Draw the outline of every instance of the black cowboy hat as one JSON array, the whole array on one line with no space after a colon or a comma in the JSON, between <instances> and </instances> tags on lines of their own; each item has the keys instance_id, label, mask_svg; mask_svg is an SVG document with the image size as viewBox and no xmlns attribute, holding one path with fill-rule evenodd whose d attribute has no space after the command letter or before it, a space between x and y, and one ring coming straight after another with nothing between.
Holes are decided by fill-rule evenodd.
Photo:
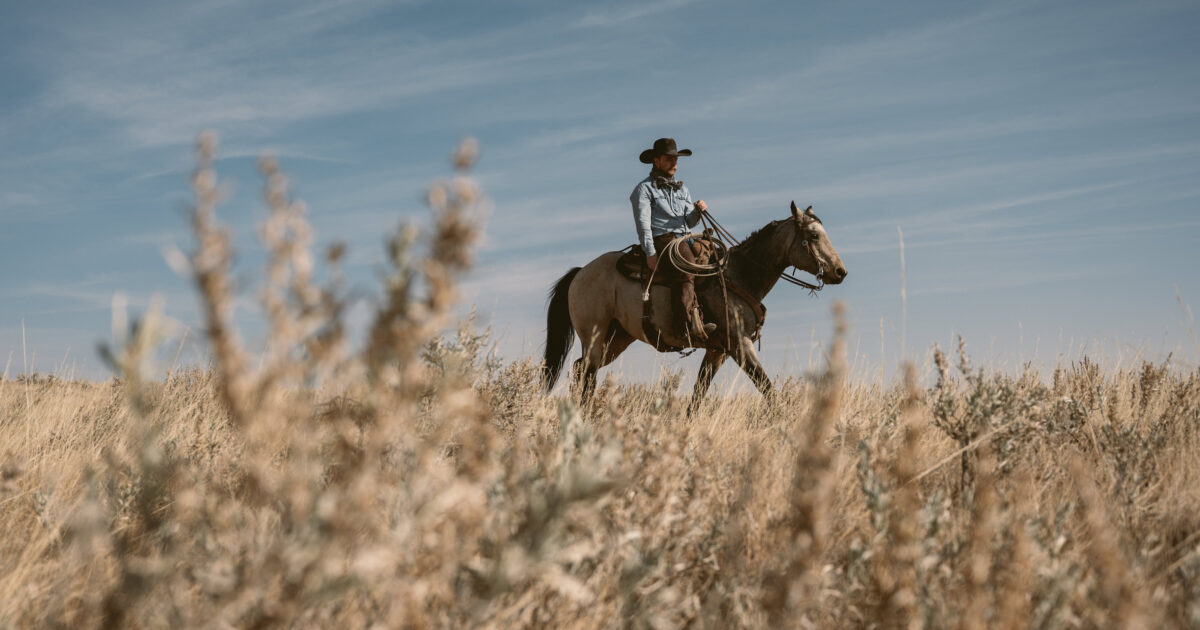
<instances>
[{"instance_id":1,"label":"black cowboy hat","mask_svg":"<svg viewBox=\"0 0 1200 630\"><path fill-rule=\"evenodd\" d=\"M689 156L693 153L690 149L677 150L676 141L672 138L659 138L654 142L653 147L642 152L639 157L640 162L648 164L652 163L653 159L661 155L684 156Z\"/></svg>"}]
</instances>

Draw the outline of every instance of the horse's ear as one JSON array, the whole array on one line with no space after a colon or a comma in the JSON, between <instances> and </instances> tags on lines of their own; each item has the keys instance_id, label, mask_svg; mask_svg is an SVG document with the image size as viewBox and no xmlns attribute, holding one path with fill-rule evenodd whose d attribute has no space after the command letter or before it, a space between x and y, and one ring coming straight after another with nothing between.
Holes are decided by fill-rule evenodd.
<instances>
[{"instance_id":1,"label":"horse's ear","mask_svg":"<svg viewBox=\"0 0 1200 630\"><path fill-rule=\"evenodd\" d=\"M815 216L815 214L812 210L813 206L809 205L805 211L805 213L809 215L810 216Z\"/></svg>"},{"instance_id":2,"label":"horse's ear","mask_svg":"<svg viewBox=\"0 0 1200 630\"><path fill-rule=\"evenodd\" d=\"M801 214L800 210L793 200L791 203L791 212L794 218L799 219Z\"/></svg>"}]
</instances>

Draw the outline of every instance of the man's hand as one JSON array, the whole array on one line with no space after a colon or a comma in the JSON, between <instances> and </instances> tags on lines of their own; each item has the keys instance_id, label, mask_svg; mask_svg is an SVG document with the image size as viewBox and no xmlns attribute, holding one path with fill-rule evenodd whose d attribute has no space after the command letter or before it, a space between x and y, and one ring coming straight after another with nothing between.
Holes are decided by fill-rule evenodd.
<instances>
[{"instance_id":1,"label":"man's hand","mask_svg":"<svg viewBox=\"0 0 1200 630\"><path fill-rule=\"evenodd\" d=\"M702 200L698 200L693 204L697 210L704 213L707 209L706 203Z\"/></svg>"},{"instance_id":2,"label":"man's hand","mask_svg":"<svg viewBox=\"0 0 1200 630\"><path fill-rule=\"evenodd\" d=\"M658 256L654 255L647 257L646 262L648 266L651 270L655 270L658 260Z\"/></svg>"}]
</instances>

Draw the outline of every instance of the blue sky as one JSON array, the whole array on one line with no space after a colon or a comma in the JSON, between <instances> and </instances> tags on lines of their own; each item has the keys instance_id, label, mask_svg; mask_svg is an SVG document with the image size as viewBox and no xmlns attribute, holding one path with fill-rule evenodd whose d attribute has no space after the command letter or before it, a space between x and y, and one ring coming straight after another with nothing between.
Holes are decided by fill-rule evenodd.
<instances>
[{"instance_id":1,"label":"blue sky","mask_svg":"<svg viewBox=\"0 0 1200 630\"><path fill-rule=\"evenodd\" d=\"M219 172L235 189L220 215L238 234L239 272L252 279L262 255L253 228L265 216L253 161L263 150L277 154L324 242L349 243L348 278L365 290L376 286L384 235L405 219L427 217L420 195L430 179L448 174L446 156L461 136L476 136L484 149L476 174L490 200L487 236L466 292L506 358L538 353L543 336L545 289L567 269L636 240L627 195L646 170L636 156L658 136L672 136L696 154L681 161L679 177L737 235L787 214L789 201L816 206L849 270L848 281L813 298L785 284L770 294L762 355L773 374L801 373L828 332L832 299L849 304L859 365L893 368L903 343L918 358L962 332L978 360L1011 367L1031 358L1050 365L1086 352L1111 360L1166 356L1193 367L1199 351L1187 308L1200 301L1200 37L1200 5L1194 2L817 3L678 0L603 3L278 1L201 0L193 2L4 3L0 16L0 265L0 362L11 356L10 376L24 369L104 377L94 344L108 338L112 295L123 291L136 311L161 293L172 317L199 328L192 288L163 262L163 247L191 248L185 220L192 143L199 130L214 129L223 139ZM637 377L653 364L695 370L698 356L681 362L643 347L628 352L619 369ZM908 334L900 294L898 227L904 231ZM240 313L249 338L255 338L252 282ZM185 357L203 353L192 332Z\"/></svg>"}]
</instances>

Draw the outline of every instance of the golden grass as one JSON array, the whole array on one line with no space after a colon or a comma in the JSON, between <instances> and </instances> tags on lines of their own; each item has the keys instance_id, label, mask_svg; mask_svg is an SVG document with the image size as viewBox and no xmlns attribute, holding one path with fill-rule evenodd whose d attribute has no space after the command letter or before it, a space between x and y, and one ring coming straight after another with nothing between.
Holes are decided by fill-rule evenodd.
<instances>
[{"instance_id":1,"label":"golden grass","mask_svg":"<svg viewBox=\"0 0 1200 630\"><path fill-rule=\"evenodd\" d=\"M454 156L459 175L430 187L433 231L403 228L390 243L391 270L362 351L346 341L342 315L349 298L336 269L340 249L327 253L330 281L318 286L303 205L291 200L275 162L262 162L270 215L260 235L271 256L261 297L270 323L269 348L259 368L249 359L232 323L229 238L216 221L215 140L201 141L193 227L198 241L190 262L205 309L213 365L154 380L148 358L165 332L153 312L109 353L122 378L103 384L31 379L0 382L0 627L701 627L1152 628L1200 625L1200 442L1200 375L1148 364L1134 371L1103 371L1087 360L1044 376L1029 370L1017 377L970 368L963 351L955 368L938 352L939 384L922 390L909 370L904 383L887 390L846 380L841 315L826 371L818 379L785 381L772 401L741 395L712 399L690 420L672 374L649 385L603 381L589 410L540 392L538 364L495 361L468 322L447 338L457 277L470 267L478 191L465 175L476 150L468 143Z\"/></svg>"}]
</instances>

